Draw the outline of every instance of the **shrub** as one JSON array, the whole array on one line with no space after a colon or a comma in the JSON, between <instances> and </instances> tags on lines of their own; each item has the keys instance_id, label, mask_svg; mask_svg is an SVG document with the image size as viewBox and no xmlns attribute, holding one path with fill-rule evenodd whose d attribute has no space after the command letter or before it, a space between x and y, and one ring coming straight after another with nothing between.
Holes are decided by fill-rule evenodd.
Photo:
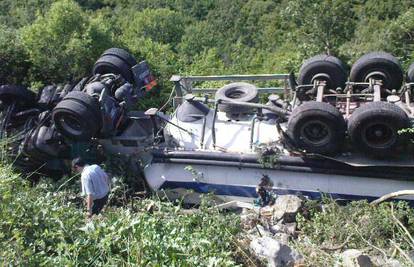
<instances>
[{"instance_id":1,"label":"shrub","mask_svg":"<svg viewBox=\"0 0 414 267\"><path fill-rule=\"evenodd\" d=\"M144 266L148 265L167 266L232 266L236 264L232 256L234 237L238 230L238 219L233 215L224 215L215 210L206 209L206 202L202 206L200 212L189 214L180 213L181 207L168 202L161 202L158 198L135 201L126 206L118 208L110 207L102 214L86 224L82 208L77 205L75 193L69 190L58 190L54 185L45 182L35 187L30 187L27 182L13 172L10 167L2 165L0 175L0 251L0 264L31 266L48 265L52 266L103 265L120 266L131 265ZM152 206L152 211L147 211L147 206Z\"/></svg>"},{"instance_id":2,"label":"shrub","mask_svg":"<svg viewBox=\"0 0 414 267\"><path fill-rule=\"evenodd\" d=\"M35 20L33 24L22 28L22 34L23 44L33 65L31 71L32 79L37 81L52 82L62 82L74 80L89 74L94 63L102 52L113 45L110 27L102 16L92 16L81 9L80 6L71 0L62 0L53 4L45 16L40 16Z\"/></svg>"}]
</instances>

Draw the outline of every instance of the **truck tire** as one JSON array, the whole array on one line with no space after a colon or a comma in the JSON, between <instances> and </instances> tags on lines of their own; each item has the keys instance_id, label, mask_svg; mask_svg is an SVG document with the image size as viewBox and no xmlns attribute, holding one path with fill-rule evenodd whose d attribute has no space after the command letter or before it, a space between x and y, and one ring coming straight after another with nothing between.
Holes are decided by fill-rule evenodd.
<instances>
[{"instance_id":1,"label":"truck tire","mask_svg":"<svg viewBox=\"0 0 414 267\"><path fill-rule=\"evenodd\" d=\"M36 99L36 94L25 87L24 86L10 85L1 85L0 88L0 100L3 104L8 105L15 101L19 104L23 106L31 106L35 105Z\"/></svg>"},{"instance_id":2,"label":"truck tire","mask_svg":"<svg viewBox=\"0 0 414 267\"><path fill-rule=\"evenodd\" d=\"M383 80L383 87L390 90L394 89L399 90L402 84L403 78L403 73L401 65L398 60L392 55L388 53L384 52L371 52L360 57L353 65L350 72L350 81L355 82L368 82L370 77L379 80Z\"/></svg>"},{"instance_id":3,"label":"truck tire","mask_svg":"<svg viewBox=\"0 0 414 267\"><path fill-rule=\"evenodd\" d=\"M310 101L303 104L294 109L288 121L287 134L297 147L311 153L324 154L334 154L339 151L344 141L346 128L346 124L342 114L333 106L327 103L322 102Z\"/></svg>"},{"instance_id":4,"label":"truck tire","mask_svg":"<svg viewBox=\"0 0 414 267\"><path fill-rule=\"evenodd\" d=\"M258 98L258 92L257 87L253 85L248 83L240 82L235 82L237 83L232 83L224 86L217 91L215 97L216 100L234 101L250 103L257 103L259 99ZM239 106L224 104L224 103L219 105L219 110L227 113L231 114L252 113L252 107Z\"/></svg>"},{"instance_id":5,"label":"truck tire","mask_svg":"<svg viewBox=\"0 0 414 267\"><path fill-rule=\"evenodd\" d=\"M126 50L119 48L111 48L104 51L104 53L100 56L109 55L116 56L124 61L131 67L135 66L137 63L136 59L128 52Z\"/></svg>"},{"instance_id":6,"label":"truck tire","mask_svg":"<svg viewBox=\"0 0 414 267\"><path fill-rule=\"evenodd\" d=\"M354 111L351 116L348 122L348 134L355 149L374 157L385 157L395 152L398 147L407 141L407 136L398 134L399 130L410 127L410 122L408 116L402 109L395 105L387 102L371 102L365 104Z\"/></svg>"},{"instance_id":7,"label":"truck tire","mask_svg":"<svg viewBox=\"0 0 414 267\"><path fill-rule=\"evenodd\" d=\"M52 115L52 119L58 131L67 137L79 141L87 141L98 133L102 126L102 119L99 110L99 104L97 100L90 96L82 92L71 92L60 102L57 105L53 110Z\"/></svg>"},{"instance_id":8,"label":"truck tire","mask_svg":"<svg viewBox=\"0 0 414 267\"><path fill-rule=\"evenodd\" d=\"M339 87L344 88L347 77L347 69L344 63L339 59L333 56L327 55L317 55L305 61L302 65L299 71L298 84L301 85L308 84L312 84L316 80L323 80L327 82L328 89L335 89Z\"/></svg>"},{"instance_id":9,"label":"truck tire","mask_svg":"<svg viewBox=\"0 0 414 267\"><path fill-rule=\"evenodd\" d=\"M102 55L96 62L93 68L93 74L109 74L107 73L119 74L127 81L131 83L133 83L133 75L131 69L131 67L127 62L120 58L116 56L112 55Z\"/></svg>"}]
</instances>

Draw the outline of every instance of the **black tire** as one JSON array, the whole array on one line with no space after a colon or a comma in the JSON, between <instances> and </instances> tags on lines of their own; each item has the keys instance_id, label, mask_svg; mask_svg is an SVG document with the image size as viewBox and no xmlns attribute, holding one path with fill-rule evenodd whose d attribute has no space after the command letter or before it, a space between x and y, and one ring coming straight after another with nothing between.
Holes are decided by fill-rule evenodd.
<instances>
[{"instance_id":1,"label":"black tire","mask_svg":"<svg viewBox=\"0 0 414 267\"><path fill-rule=\"evenodd\" d=\"M102 126L102 119L99 110L99 105L96 99L82 92L71 92L53 109L52 116L53 121L58 131L67 137L79 141L87 141L98 133Z\"/></svg>"},{"instance_id":2,"label":"black tire","mask_svg":"<svg viewBox=\"0 0 414 267\"><path fill-rule=\"evenodd\" d=\"M409 67L407 73L406 81L409 83L413 83L414 81L414 63L412 63Z\"/></svg>"},{"instance_id":3,"label":"black tire","mask_svg":"<svg viewBox=\"0 0 414 267\"><path fill-rule=\"evenodd\" d=\"M132 67L136 65L137 63L136 59L128 52L126 50L119 48L110 48L103 52L102 56L107 55L112 55L117 57L128 63L130 67Z\"/></svg>"},{"instance_id":4,"label":"black tire","mask_svg":"<svg viewBox=\"0 0 414 267\"><path fill-rule=\"evenodd\" d=\"M216 100L220 99L222 100L244 102L253 103L257 103L259 99L258 98L258 92L257 87L253 85L248 83L240 82L235 82L237 83L232 83L224 86L217 91L215 95ZM224 104L219 104L219 110L230 114L250 113L252 110L252 108L243 106L228 105Z\"/></svg>"},{"instance_id":5,"label":"black tire","mask_svg":"<svg viewBox=\"0 0 414 267\"><path fill-rule=\"evenodd\" d=\"M370 77L383 81L383 87L390 90L394 89L399 90L402 84L403 78L403 71L401 65L398 60L392 55L388 53L382 52L372 52L364 55L355 62L352 67L350 73L350 81L355 82L368 82Z\"/></svg>"},{"instance_id":6,"label":"black tire","mask_svg":"<svg viewBox=\"0 0 414 267\"><path fill-rule=\"evenodd\" d=\"M19 104L21 105L28 106L35 105L36 99L36 94L25 87L24 86L10 85L3 85L1 86L0 87L0 100L3 104L8 105L15 101Z\"/></svg>"},{"instance_id":7,"label":"black tire","mask_svg":"<svg viewBox=\"0 0 414 267\"><path fill-rule=\"evenodd\" d=\"M78 91L74 91L70 92L65 96L63 100L72 100L76 101L81 102L88 107L90 111L94 112L95 116L100 118L101 116L100 106L97 99L89 95L84 92ZM101 121L99 121L99 125L101 125Z\"/></svg>"},{"instance_id":8,"label":"black tire","mask_svg":"<svg viewBox=\"0 0 414 267\"><path fill-rule=\"evenodd\" d=\"M131 66L125 61L116 56L112 55L102 55L96 62L93 69L93 74L109 74L107 73L119 74L126 80L131 83L133 83L133 75L131 70Z\"/></svg>"},{"instance_id":9,"label":"black tire","mask_svg":"<svg viewBox=\"0 0 414 267\"><path fill-rule=\"evenodd\" d=\"M310 101L303 104L295 108L289 118L288 125L287 134L297 147L311 153L324 154L334 154L339 151L344 142L346 128L346 124L342 114L333 106L327 103L322 102Z\"/></svg>"},{"instance_id":10,"label":"black tire","mask_svg":"<svg viewBox=\"0 0 414 267\"><path fill-rule=\"evenodd\" d=\"M339 59L333 56L325 55L317 55L305 61L302 65L299 71L298 84L301 85L308 84L312 84L316 80L323 80L327 82L328 89L335 89L339 87L344 88L347 78L347 68L343 62Z\"/></svg>"},{"instance_id":11,"label":"black tire","mask_svg":"<svg viewBox=\"0 0 414 267\"><path fill-rule=\"evenodd\" d=\"M348 134L355 149L374 157L384 157L390 155L396 151L396 149L407 141L407 136L398 134L398 130L410 127L410 121L406 113L400 108L394 104L386 102L371 102L365 104L354 111L351 116L348 122Z\"/></svg>"}]
</instances>

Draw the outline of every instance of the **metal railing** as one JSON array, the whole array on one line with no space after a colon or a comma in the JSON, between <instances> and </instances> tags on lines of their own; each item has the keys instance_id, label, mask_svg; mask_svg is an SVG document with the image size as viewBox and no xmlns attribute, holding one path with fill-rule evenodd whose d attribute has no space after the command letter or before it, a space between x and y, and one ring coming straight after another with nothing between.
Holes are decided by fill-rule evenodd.
<instances>
[{"instance_id":1,"label":"metal railing","mask_svg":"<svg viewBox=\"0 0 414 267\"><path fill-rule=\"evenodd\" d=\"M259 93L271 93L284 94L286 98L291 95L291 92L294 87L294 84L292 84L293 78L293 74L261 74L259 75L226 75L204 76L185 76L173 75L170 79L174 84L176 96L173 104L175 109L182 102L182 98L187 94L199 93L210 94L215 92L220 88L200 88L194 87L194 82L219 81L227 81L231 82L238 81L275 81L279 80L283 81L284 87L257 87Z\"/></svg>"}]
</instances>

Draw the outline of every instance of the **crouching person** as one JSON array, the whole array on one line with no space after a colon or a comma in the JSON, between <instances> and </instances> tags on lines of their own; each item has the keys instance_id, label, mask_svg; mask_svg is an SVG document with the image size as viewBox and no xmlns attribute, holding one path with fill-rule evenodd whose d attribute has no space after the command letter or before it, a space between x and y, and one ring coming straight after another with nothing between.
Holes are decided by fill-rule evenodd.
<instances>
[{"instance_id":1,"label":"crouching person","mask_svg":"<svg viewBox=\"0 0 414 267\"><path fill-rule=\"evenodd\" d=\"M74 171L81 174L81 179L82 195L86 196L87 217L90 218L95 214L99 214L107 202L110 189L109 180L108 176L103 169L99 166L95 164L91 165L86 164L85 161L80 158L75 158L72 162L72 167Z\"/></svg>"}]
</instances>

